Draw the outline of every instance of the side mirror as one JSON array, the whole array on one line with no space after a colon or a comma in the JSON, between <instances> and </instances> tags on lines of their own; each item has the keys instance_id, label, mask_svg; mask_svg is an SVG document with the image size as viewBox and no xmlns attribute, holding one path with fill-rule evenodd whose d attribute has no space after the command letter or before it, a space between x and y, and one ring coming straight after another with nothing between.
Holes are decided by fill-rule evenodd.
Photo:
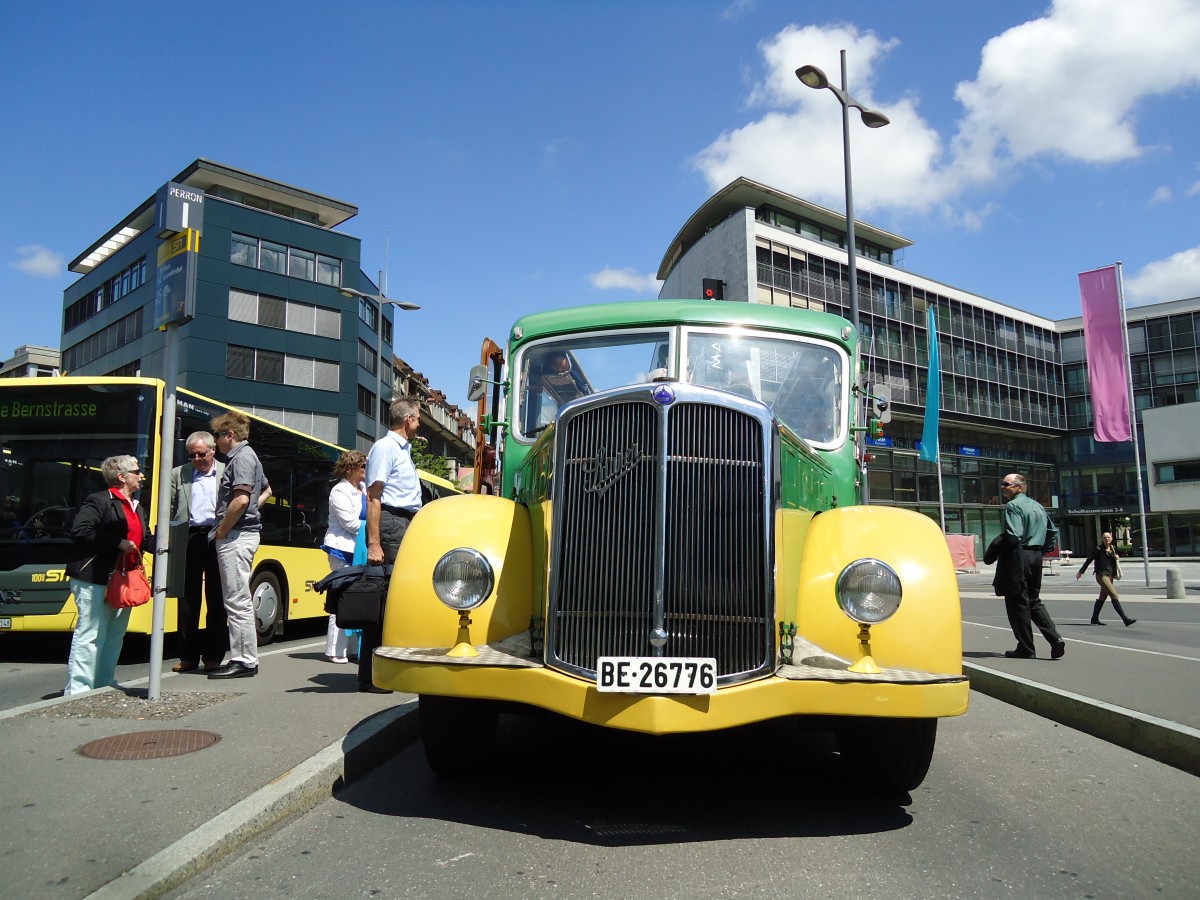
<instances>
[{"instance_id":1,"label":"side mirror","mask_svg":"<svg viewBox=\"0 0 1200 900\"><path fill-rule=\"evenodd\" d=\"M872 385L871 400L874 417L882 424L888 424L891 419L890 387L883 385Z\"/></svg>"},{"instance_id":2,"label":"side mirror","mask_svg":"<svg viewBox=\"0 0 1200 900\"><path fill-rule=\"evenodd\" d=\"M469 381L467 392L467 398L469 402L477 402L484 397L486 391L488 371L486 365L480 364L475 366L470 370Z\"/></svg>"}]
</instances>

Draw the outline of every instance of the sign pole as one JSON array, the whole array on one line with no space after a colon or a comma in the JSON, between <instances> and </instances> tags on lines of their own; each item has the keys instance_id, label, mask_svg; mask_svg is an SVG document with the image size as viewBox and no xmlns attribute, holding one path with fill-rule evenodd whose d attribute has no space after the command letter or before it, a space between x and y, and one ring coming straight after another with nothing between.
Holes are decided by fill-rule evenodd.
<instances>
[{"instance_id":1,"label":"sign pole","mask_svg":"<svg viewBox=\"0 0 1200 900\"><path fill-rule=\"evenodd\" d=\"M203 219L204 193L187 185L167 183L156 194L156 230L163 242L158 250L153 326L165 334L162 371L163 388L160 409L159 458L155 516L156 542L152 589L153 603L148 688L148 699L160 697L171 534L171 477L174 465L176 402L179 362L179 328L194 317L199 248ZM176 551L186 552L186 543Z\"/></svg>"},{"instance_id":2,"label":"sign pole","mask_svg":"<svg viewBox=\"0 0 1200 900\"><path fill-rule=\"evenodd\" d=\"M153 700L159 698L162 671L165 621L165 610L170 542L171 473L173 466L177 374L179 350L178 327L164 326L165 333L164 368L165 382L162 394L157 494L156 499L156 545L152 589L153 601L149 667L148 698Z\"/></svg>"},{"instance_id":3,"label":"sign pole","mask_svg":"<svg viewBox=\"0 0 1200 900\"><path fill-rule=\"evenodd\" d=\"M1143 491L1142 468L1138 438L1137 418L1128 337L1125 300L1123 286L1123 263L1118 261L1116 265L1118 293L1120 299L1121 331L1127 378L1131 439L1134 451L1137 494L1142 540L1142 551L1144 567L1145 586L1150 588L1150 577L1148 547L1148 535Z\"/></svg>"}]
</instances>

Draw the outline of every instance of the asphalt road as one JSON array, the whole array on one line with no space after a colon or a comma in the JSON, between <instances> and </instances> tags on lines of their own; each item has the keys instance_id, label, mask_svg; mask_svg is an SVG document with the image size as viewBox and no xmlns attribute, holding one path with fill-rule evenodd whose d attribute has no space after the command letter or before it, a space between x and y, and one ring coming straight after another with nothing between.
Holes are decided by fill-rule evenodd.
<instances>
[{"instance_id":1,"label":"asphalt road","mask_svg":"<svg viewBox=\"0 0 1200 900\"><path fill-rule=\"evenodd\" d=\"M430 775L418 742L349 787L170 894L176 898L255 896L256 900L372 896L395 898L662 898L799 897L981 898L1180 897L1200 896L1194 838L1200 833L1200 779L975 693L969 716L943 721L931 775L914 795L882 800L857 795L827 739L779 723L720 734L659 738L599 731L572 723L504 717L496 752L480 760L475 781L450 785Z\"/></svg>"}]
</instances>

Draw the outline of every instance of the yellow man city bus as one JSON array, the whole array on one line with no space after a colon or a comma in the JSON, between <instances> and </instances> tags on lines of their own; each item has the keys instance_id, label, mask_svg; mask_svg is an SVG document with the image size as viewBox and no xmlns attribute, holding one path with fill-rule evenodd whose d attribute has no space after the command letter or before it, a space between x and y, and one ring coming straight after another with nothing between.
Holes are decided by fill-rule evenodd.
<instances>
[{"instance_id":1,"label":"yellow man city bus","mask_svg":"<svg viewBox=\"0 0 1200 900\"><path fill-rule=\"evenodd\" d=\"M152 378L62 378L0 379L0 632L71 631L78 617L65 564L75 556L69 530L76 510L87 495L105 487L99 465L108 456L128 454L138 459L146 476L139 499L146 504L152 529L167 518L157 508L158 484L171 473L160 471L158 449L164 384ZM262 461L274 495L263 509L262 543L255 558L251 584L260 643L269 642L291 620L323 616L325 596L312 590L313 583L329 573L328 560L321 548L327 527L332 468L343 448L251 415L250 442ZM208 429L211 419L232 407L185 390L176 391L175 465L185 462L184 444L189 433ZM171 552L164 625L167 632L176 630L176 600L183 581L182 553ZM446 478L420 473L427 500L458 492ZM150 604L133 610L128 631L150 633L152 612ZM183 549L183 540L172 540L172 548Z\"/></svg>"}]
</instances>

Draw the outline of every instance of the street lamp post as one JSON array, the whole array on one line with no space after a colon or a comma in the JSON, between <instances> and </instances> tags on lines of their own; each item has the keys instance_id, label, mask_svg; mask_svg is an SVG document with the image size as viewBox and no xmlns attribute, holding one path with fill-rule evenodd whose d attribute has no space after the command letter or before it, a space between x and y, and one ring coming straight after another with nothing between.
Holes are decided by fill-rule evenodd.
<instances>
[{"instance_id":1,"label":"street lamp post","mask_svg":"<svg viewBox=\"0 0 1200 900\"><path fill-rule=\"evenodd\" d=\"M411 311L420 309L420 305L410 302L390 299L380 294L370 294L346 287L339 287L338 292L344 296L352 298L364 299L374 302L378 308L378 316L376 324L377 339L376 346L377 353L376 378L376 395L377 407L375 416L376 424L374 437L379 438L380 412L382 408L381 387L382 389L383 345L382 337L383 309L384 305L392 305L402 310Z\"/></svg>"},{"instance_id":2,"label":"street lamp post","mask_svg":"<svg viewBox=\"0 0 1200 900\"><path fill-rule=\"evenodd\" d=\"M883 113L867 108L847 93L846 52L841 50L841 88L834 87L820 68L810 65L801 66L795 73L799 80L807 86L816 89L828 89L835 95L842 107L846 215L850 312L850 319L856 331L860 328L856 264L856 246L849 130L849 108L858 109L863 122L867 127L876 128L889 124L889 118Z\"/></svg>"}]
</instances>

